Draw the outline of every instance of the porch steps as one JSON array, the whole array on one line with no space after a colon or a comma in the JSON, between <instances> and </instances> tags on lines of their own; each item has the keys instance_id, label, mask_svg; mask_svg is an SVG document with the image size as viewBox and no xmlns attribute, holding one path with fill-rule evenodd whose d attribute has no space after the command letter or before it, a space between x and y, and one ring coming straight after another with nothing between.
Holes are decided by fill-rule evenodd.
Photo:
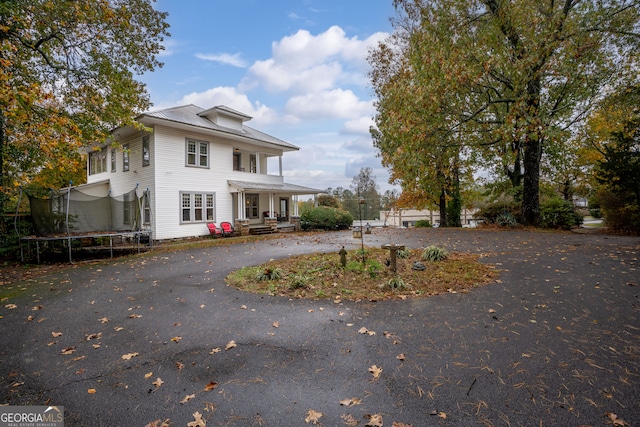
<instances>
[{"instance_id":1,"label":"porch steps","mask_svg":"<svg viewBox=\"0 0 640 427\"><path fill-rule=\"evenodd\" d=\"M269 226L252 226L249 230L249 234L252 235L259 235L275 233L275 231Z\"/></svg>"}]
</instances>

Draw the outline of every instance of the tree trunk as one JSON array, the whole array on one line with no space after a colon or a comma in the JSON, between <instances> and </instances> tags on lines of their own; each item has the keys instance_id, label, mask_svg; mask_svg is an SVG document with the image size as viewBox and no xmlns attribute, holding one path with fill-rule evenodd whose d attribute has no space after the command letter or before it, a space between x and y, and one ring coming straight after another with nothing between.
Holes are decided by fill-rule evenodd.
<instances>
[{"instance_id":1,"label":"tree trunk","mask_svg":"<svg viewBox=\"0 0 640 427\"><path fill-rule=\"evenodd\" d=\"M4 154L6 142L5 127L5 120L4 111L0 111L0 235L5 236L7 235L6 230L4 218L5 210L5 202L6 196L5 192L4 159Z\"/></svg>"},{"instance_id":2,"label":"tree trunk","mask_svg":"<svg viewBox=\"0 0 640 427\"><path fill-rule=\"evenodd\" d=\"M439 201L440 222L440 226L442 227L446 227L448 226L448 222L446 204L446 192L444 188L443 188L440 194Z\"/></svg>"},{"instance_id":3,"label":"tree trunk","mask_svg":"<svg viewBox=\"0 0 640 427\"><path fill-rule=\"evenodd\" d=\"M524 161L524 168L522 211L525 224L534 226L538 225L540 213L539 202L539 186L540 164L541 143L539 139L529 137L525 148Z\"/></svg>"}]
</instances>

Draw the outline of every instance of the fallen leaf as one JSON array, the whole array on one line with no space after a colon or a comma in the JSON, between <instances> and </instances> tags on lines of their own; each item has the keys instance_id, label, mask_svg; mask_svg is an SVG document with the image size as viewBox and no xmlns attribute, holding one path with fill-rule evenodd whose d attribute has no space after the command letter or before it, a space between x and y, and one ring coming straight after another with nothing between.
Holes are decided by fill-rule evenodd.
<instances>
[{"instance_id":1,"label":"fallen leaf","mask_svg":"<svg viewBox=\"0 0 640 427\"><path fill-rule=\"evenodd\" d=\"M144 375L145 380L146 379L151 378L149 377L153 376L153 372L150 372Z\"/></svg>"},{"instance_id":2,"label":"fallen leaf","mask_svg":"<svg viewBox=\"0 0 640 427\"><path fill-rule=\"evenodd\" d=\"M29 317L28 315L27 321L30 322L35 318L31 315ZM3 317L1 316L0 316L1 319Z\"/></svg>"},{"instance_id":3,"label":"fallen leaf","mask_svg":"<svg viewBox=\"0 0 640 427\"><path fill-rule=\"evenodd\" d=\"M311 409L308 410L305 420L306 423L312 423L315 425L319 424L319 420L323 415L321 412L315 411Z\"/></svg>"},{"instance_id":4,"label":"fallen leaf","mask_svg":"<svg viewBox=\"0 0 640 427\"><path fill-rule=\"evenodd\" d=\"M92 389L88 389L88 394L94 394L96 393L96 389L90 388Z\"/></svg>"},{"instance_id":5,"label":"fallen leaf","mask_svg":"<svg viewBox=\"0 0 640 427\"><path fill-rule=\"evenodd\" d=\"M32 311L37 311L42 309L43 307L42 305L38 305L33 307L32 306Z\"/></svg>"},{"instance_id":6,"label":"fallen leaf","mask_svg":"<svg viewBox=\"0 0 640 427\"><path fill-rule=\"evenodd\" d=\"M206 427L206 422L202 417L200 413L196 411L193 415L194 419L194 421L188 423L186 427Z\"/></svg>"},{"instance_id":7,"label":"fallen leaf","mask_svg":"<svg viewBox=\"0 0 640 427\"><path fill-rule=\"evenodd\" d=\"M168 418L163 421L159 419L151 422L145 425L145 427L170 427L170 419Z\"/></svg>"},{"instance_id":8,"label":"fallen leaf","mask_svg":"<svg viewBox=\"0 0 640 427\"><path fill-rule=\"evenodd\" d=\"M401 360L399 361L403 361L407 358L406 357L404 353L402 353L397 356L396 355L396 359Z\"/></svg>"},{"instance_id":9,"label":"fallen leaf","mask_svg":"<svg viewBox=\"0 0 640 427\"><path fill-rule=\"evenodd\" d=\"M8 310L16 309L18 306L15 304L9 304L5 305L5 308L10 309Z\"/></svg>"},{"instance_id":10,"label":"fallen leaf","mask_svg":"<svg viewBox=\"0 0 640 427\"><path fill-rule=\"evenodd\" d=\"M614 426L619 426L623 427L628 426L630 425L618 417L615 413L607 412L606 411L606 416L611 420L611 424Z\"/></svg>"},{"instance_id":11,"label":"fallen leaf","mask_svg":"<svg viewBox=\"0 0 640 427\"><path fill-rule=\"evenodd\" d=\"M185 366L184 364L180 362L176 362L175 365L175 366L178 370L182 370Z\"/></svg>"},{"instance_id":12,"label":"fallen leaf","mask_svg":"<svg viewBox=\"0 0 640 427\"><path fill-rule=\"evenodd\" d=\"M395 421L392 423L392 427L412 427L412 424L408 424L396 422Z\"/></svg>"},{"instance_id":13,"label":"fallen leaf","mask_svg":"<svg viewBox=\"0 0 640 427\"><path fill-rule=\"evenodd\" d=\"M279 326L279 322L275 321L277 322L273 322L272 326L275 328L278 328Z\"/></svg>"},{"instance_id":14,"label":"fallen leaf","mask_svg":"<svg viewBox=\"0 0 640 427\"><path fill-rule=\"evenodd\" d=\"M103 324L108 322L110 320L106 317L104 317L100 319L97 320L99 321Z\"/></svg>"},{"instance_id":15,"label":"fallen leaf","mask_svg":"<svg viewBox=\"0 0 640 427\"><path fill-rule=\"evenodd\" d=\"M119 326L117 327L115 327L114 330L116 331L120 331L124 330L124 328Z\"/></svg>"},{"instance_id":16,"label":"fallen leaf","mask_svg":"<svg viewBox=\"0 0 640 427\"><path fill-rule=\"evenodd\" d=\"M446 413L442 412L440 412L436 415L439 415L437 416L443 419L446 419L447 417Z\"/></svg>"},{"instance_id":17,"label":"fallen leaf","mask_svg":"<svg viewBox=\"0 0 640 427\"><path fill-rule=\"evenodd\" d=\"M341 405L349 407L349 406L358 405L362 403L361 399L353 398L347 398L349 399L344 399L340 401L340 403Z\"/></svg>"},{"instance_id":18,"label":"fallen leaf","mask_svg":"<svg viewBox=\"0 0 640 427\"><path fill-rule=\"evenodd\" d=\"M373 375L374 380L377 380L382 372L382 368L379 367L375 365L374 365L369 368L369 372Z\"/></svg>"},{"instance_id":19,"label":"fallen leaf","mask_svg":"<svg viewBox=\"0 0 640 427\"><path fill-rule=\"evenodd\" d=\"M354 427L358 425L359 423L359 421L354 418L351 414L343 414L341 417L342 421L343 419L343 424L348 425L346 426Z\"/></svg>"},{"instance_id":20,"label":"fallen leaf","mask_svg":"<svg viewBox=\"0 0 640 427\"><path fill-rule=\"evenodd\" d=\"M192 395L186 395L184 399L180 401L180 404L183 404L188 402L192 399L195 398L195 394L190 394Z\"/></svg>"},{"instance_id":21,"label":"fallen leaf","mask_svg":"<svg viewBox=\"0 0 640 427\"><path fill-rule=\"evenodd\" d=\"M93 344L93 348L96 349L100 348L101 346L101 344Z\"/></svg>"},{"instance_id":22,"label":"fallen leaf","mask_svg":"<svg viewBox=\"0 0 640 427\"><path fill-rule=\"evenodd\" d=\"M157 388L161 387L164 382L161 378L158 377L152 384L156 386Z\"/></svg>"},{"instance_id":23,"label":"fallen leaf","mask_svg":"<svg viewBox=\"0 0 640 427\"><path fill-rule=\"evenodd\" d=\"M246 305L242 305L241 308L241 309L246 310L247 308L247 306Z\"/></svg>"},{"instance_id":24,"label":"fallen leaf","mask_svg":"<svg viewBox=\"0 0 640 427\"><path fill-rule=\"evenodd\" d=\"M75 348L76 347L70 347L63 349L60 354L67 355L74 353L76 351Z\"/></svg>"},{"instance_id":25,"label":"fallen leaf","mask_svg":"<svg viewBox=\"0 0 640 427\"><path fill-rule=\"evenodd\" d=\"M181 336L177 336L170 339L172 340L170 341L178 343L182 338Z\"/></svg>"},{"instance_id":26,"label":"fallen leaf","mask_svg":"<svg viewBox=\"0 0 640 427\"><path fill-rule=\"evenodd\" d=\"M56 338L61 336L63 335L62 332L53 332L51 333L52 337Z\"/></svg>"},{"instance_id":27,"label":"fallen leaf","mask_svg":"<svg viewBox=\"0 0 640 427\"><path fill-rule=\"evenodd\" d=\"M130 353L122 355L121 358L124 360L129 360L133 357L135 357L139 355L139 353L135 352L134 353Z\"/></svg>"},{"instance_id":28,"label":"fallen leaf","mask_svg":"<svg viewBox=\"0 0 640 427\"><path fill-rule=\"evenodd\" d=\"M137 314L132 314L127 317L134 319L132 318L140 318L144 316Z\"/></svg>"},{"instance_id":29,"label":"fallen leaf","mask_svg":"<svg viewBox=\"0 0 640 427\"><path fill-rule=\"evenodd\" d=\"M229 350L238 346L237 345L233 340L227 343L225 347L225 350Z\"/></svg>"},{"instance_id":30,"label":"fallen leaf","mask_svg":"<svg viewBox=\"0 0 640 427\"><path fill-rule=\"evenodd\" d=\"M365 425L365 427L383 427L383 422L382 415L380 414L374 414L372 415L367 415L365 416L369 417L369 421Z\"/></svg>"},{"instance_id":31,"label":"fallen leaf","mask_svg":"<svg viewBox=\"0 0 640 427\"><path fill-rule=\"evenodd\" d=\"M208 353L210 354L214 354L219 352L222 350L219 348L214 348Z\"/></svg>"},{"instance_id":32,"label":"fallen leaf","mask_svg":"<svg viewBox=\"0 0 640 427\"><path fill-rule=\"evenodd\" d=\"M86 335L86 341L89 341L93 339L100 339L102 338L102 334L101 332L99 333Z\"/></svg>"},{"instance_id":33,"label":"fallen leaf","mask_svg":"<svg viewBox=\"0 0 640 427\"><path fill-rule=\"evenodd\" d=\"M210 391L218 387L218 383L210 381L206 386L205 385L204 391Z\"/></svg>"}]
</instances>

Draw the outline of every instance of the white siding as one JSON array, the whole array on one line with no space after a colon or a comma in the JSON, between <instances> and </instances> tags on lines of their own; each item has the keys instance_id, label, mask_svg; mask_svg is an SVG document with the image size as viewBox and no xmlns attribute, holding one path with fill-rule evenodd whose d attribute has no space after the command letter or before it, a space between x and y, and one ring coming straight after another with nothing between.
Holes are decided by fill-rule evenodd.
<instances>
[{"instance_id":1,"label":"white siding","mask_svg":"<svg viewBox=\"0 0 640 427\"><path fill-rule=\"evenodd\" d=\"M209 233L205 223L181 224L181 207L180 192L198 192L215 193L215 219L217 223L224 221L233 222L232 213L232 196L229 191L227 180L232 173L232 153L233 147L227 143L216 140L209 136L195 133L185 133L179 130L157 126L155 130L156 164L157 172L155 194L155 230L154 235L156 239L165 239L205 235ZM192 138L199 141L205 141L209 143L209 168L191 167L185 165L185 144L186 138Z\"/></svg>"},{"instance_id":2,"label":"white siding","mask_svg":"<svg viewBox=\"0 0 640 427\"><path fill-rule=\"evenodd\" d=\"M111 172L110 146L107 150L107 172L89 176L87 182L92 183L109 179L111 195L121 195L130 191L138 186L139 197L149 188L151 209L151 224L153 231L153 238L157 240L209 235L206 222L190 223L181 223L181 193L215 193L215 222L229 221L233 223L234 206L232 192L227 181L231 179L242 181L266 183L283 183L283 178L279 176L266 175L267 167L266 155L282 155L282 151L272 148L256 147L246 143L239 143L214 137L208 134L156 125L150 135L150 166L142 166L142 138L146 133L140 132L125 140L119 141L116 159L116 172ZM209 142L209 168L186 166L186 138ZM243 151L242 162L247 172L233 171L233 148L239 148ZM249 153L258 155L261 174L249 173ZM262 211L268 210L268 194L260 194L260 218L254 222L262 222ZM129 149L129 171L123 171L123 153L122 146L127 144ZM278 198L274 202L274 211L278 211Z\"/></svg>"}]
</instances>

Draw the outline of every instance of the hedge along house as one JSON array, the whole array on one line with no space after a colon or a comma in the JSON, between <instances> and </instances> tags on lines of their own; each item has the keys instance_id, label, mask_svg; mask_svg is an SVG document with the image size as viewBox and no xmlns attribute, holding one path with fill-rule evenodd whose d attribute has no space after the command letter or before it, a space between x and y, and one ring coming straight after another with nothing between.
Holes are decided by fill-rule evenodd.
<instances>
[{"instance_id":1,"label":"hedge along house","mask_svg":"<svg viewBox=\"0 0 640 427\"><path fill-rule=\"evenodd\" d=\"M99 193L123 194L135 187L147 194L140 213L144 228L150 229L155 240L191 237L209 234L207 223L231 222L239 234L248 234L253 231L275 231L286 228L299 229L297 196L302 195L315 195L324 191L283 182L282 157L285 152L300 150L296 146L244 125L251 117L222 105L207 110L191 104L142 114L135 119L151 131L140 130L130 126L118 128L112 132L112 140L89 152L87 158L88 179L85 186ZM269 173L267 164L277 163L276 173Z\"/></svg>"}]
</instances>

